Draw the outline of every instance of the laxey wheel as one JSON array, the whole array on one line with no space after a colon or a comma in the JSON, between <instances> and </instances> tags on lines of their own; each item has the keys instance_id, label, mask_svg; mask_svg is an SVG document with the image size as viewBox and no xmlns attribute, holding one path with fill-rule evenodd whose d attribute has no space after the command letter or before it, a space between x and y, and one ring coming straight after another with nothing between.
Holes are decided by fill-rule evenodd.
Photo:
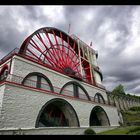
<instances>
[{"instance_id":1,"label":"laxey wheel","mask_svg":"<svg viewBox=\"0 0 140 140\"><path fill-rule=\"evenodd\" d=\"M79 56L79 51L78 46L77 41L70 36L64 32L55 28L51 27L44 27L46 28L42 28L36 31L28 37L26 39L21 46L21 47L18 53L24 55L31 59L36 61L39 63L43 64L47 67L54 70L69 76L75 78L79 80L88 81L86 82L91 82L91 78L90 71L89 63L80 57Z\"/></svg>"}]
</instances>

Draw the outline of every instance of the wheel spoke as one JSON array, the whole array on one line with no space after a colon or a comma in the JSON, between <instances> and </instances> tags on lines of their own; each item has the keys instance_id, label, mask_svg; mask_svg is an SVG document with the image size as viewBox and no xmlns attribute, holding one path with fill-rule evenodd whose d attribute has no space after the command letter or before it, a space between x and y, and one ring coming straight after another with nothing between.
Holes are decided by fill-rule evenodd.
<instances>
[{"instance_id":1,"label":"wheel spoke","mask_svg":"<svg viewBox=\"0 0 140 140\"><path fill-rule=\"evenodd\" d=\"M82 80L88 81L90 82L92 77L91 76L91 69L88 61L86 61L80 57L84 56L83 55L81 52L80 54L77 52L81 51L81 47L80 49L77 48L79 48L76 40L75 40L62 31L57 30L59 29L51 28L43 28L39 30L38 30L27 38L23 43L21 47L20 54L22 54L28 56L33 60L38 61L38 62L43 64L47 67L51 68L66 75L73 77L84 77L84 79Z\"/></svg>"}]
</instances>

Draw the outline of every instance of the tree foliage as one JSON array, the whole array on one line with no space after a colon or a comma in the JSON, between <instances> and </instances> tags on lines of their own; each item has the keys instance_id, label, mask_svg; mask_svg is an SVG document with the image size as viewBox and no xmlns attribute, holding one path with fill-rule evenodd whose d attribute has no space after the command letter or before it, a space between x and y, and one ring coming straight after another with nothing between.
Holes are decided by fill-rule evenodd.
<instances>
[{"instance_id":1,"label":"tree foliage","mask_svg":"<svg viewBox=\"0 0 140 140\"><path fill-rule=\"evenodd\" d=\"M89 128L87 128L84 132L85 135L96 135L96 133L93 129Z\"/></svg>"},{"instance_id":2,"label":"tree foliage","mask_svg":"<svg viewBox=\"0 0 140 140\"><path fill-rule=\"evenodd\" d=\"M120 84L112 90L112 93L115 94L120 94L125 95L125 93L123 85Z\"/></svg>"},{"instance_id":3,"label":"tree foliage","mask_svg":"<svg viewBox=\"0 0 140 140\"><path fill-rule=\"evenodd\" d=\"M115 87L112 91L113 94L117 95L121 95L135 99L140 99L140 96L136 96L134 93L134 95L127 93L125 93L123 85L119 84L119 85Z\"/></svg>"}]
</instances>

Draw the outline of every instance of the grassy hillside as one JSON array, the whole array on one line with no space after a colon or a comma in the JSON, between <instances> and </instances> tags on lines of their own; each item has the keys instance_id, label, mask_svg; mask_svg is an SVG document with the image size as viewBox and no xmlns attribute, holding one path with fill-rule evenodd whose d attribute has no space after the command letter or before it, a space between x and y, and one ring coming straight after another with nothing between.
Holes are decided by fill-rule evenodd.
<instances>
[{"instance_id":1,"label":"grassy hillside","mask_svg":"<svg viewBox=\"0 0 140 140\"><path fill-rule=\"evenodd\" d=\"M128 110L129 111L122 112L124 123L125 126L132 125L140 125L140 107L133 107Z\"/></svg>"},{"instance_id":2,"label":"grassy hillside","mask_svg":"<svg viewBox=\"0 0 140 140\"><path fill-rule=\"evenodd\" d=\"M127 135L125 134L130 135L128 134L132 135L136 135L140 134L140 107L133 107L128 110L129 111L122 112L123 120L124 120L124 124L120 127L110 130L98 133L98 134L103 135Z\"/></svg>"},{"instance_id":3,"label":"grassy hillside","mask_svg":"<svg viewBox=\"0 0 140 140\"><path fill-rule=\"evenodd\" d=\"M98 133L96 134L99 135L140 135L140 126L128 126L124 127L120 127L110 130Z\"/></svg>"}]
</instances>

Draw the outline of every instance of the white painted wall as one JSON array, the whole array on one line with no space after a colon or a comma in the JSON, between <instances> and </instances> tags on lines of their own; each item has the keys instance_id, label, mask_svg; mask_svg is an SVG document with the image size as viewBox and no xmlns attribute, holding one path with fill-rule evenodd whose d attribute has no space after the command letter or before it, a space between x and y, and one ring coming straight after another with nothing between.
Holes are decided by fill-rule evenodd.
<instances>
[{"instance_id":1,"label":"white painted wall","mask_svg":"<svg viewBox=\"0 0 140 140\"><path fill-rule=\"evenodd\" d=\"M2 64L0 66L0 72L2 68L6 63L9 67L10 65L10 60L12 59L10 59L8 60Z\"/></svg>"},{"instance_id":2,"label":"white painted wall","mask_svg":"<svg viewBox=\"0 0 140 140\"><path fill-rule=\"evenodd\" d=\"M59 87L61 89L67 82L72 81L76 81L80 83L87 91L89 95L90 96L94 97L94 96L97 92L101 93L105 100L107 100L107 98L106 91L102 89L96 87L80 81L76 80L72 78L59 73L55 71L49 69L43 66L37 64L28 60L21 58L17 56L15 56L12 64L12 70L11 70L13 74L19 76L24 77L30 73L33 72L39 72L45 75L49 78L52 83L54 87ZM58 90L57 93L59 90L58 88Z\"/></svg>"},{"instance_id":3,"label":"white painted wall","mask_svg":"<svg viewBox=\"0 0 140 140\"><path fill-rule=\"evenodd\" d=\"M2 105L3 101L3 97L5 86L3 83L1 86L0 84L0 115L1 113Z\"/></svg>"},{"instance_id":4,"label":"white painted wall","mask_svg":"<svg viewBox=\"0 0 140 140\"><path fill-rule=\"evenodd\" d=\"M89 120L91 111L94 107L98 105L102 107L105 111L110 121L111 126L115 126L118 125L118 120L119 120L117 112L117 110L115 107L109 106L102 104L95 104L92 102L75 99L62 96L58 96L51 93L44 92L39 90L31 89L19 86L15 86L14 84L5 84L6 88L4 89L0 88L3 95L3 96L0 97L1 98L2 106L2 110L0 118L0 122L1 122L0 128L34 128L38 114L44 104L45 104L52 99L57 98L65 99L68 102L72 105L76 112L79 119L80 125L82 127L88 127L89 125ZM27 76L29 73L34 72L39 72L45 75L49 78L52 83L54 87L59 87L56 92L60 93L59 92L60 90L67 82L72 81L76 81L80 83L87 91L90 96L94 97L94 96L97 92L101 93L105 100L107 100L107 96L105 90L96 87L83 82L77 81L72 78L59 73L25 59L17 56L14 56L11 68L11 73L18 76L23 77ZM69 85L68 90L73 90L71 86L70 87Z\"/></svg>"},{"instance_id":5,"label":"white painted wall","mask_svg":"<svg viewBox=\"0 0 140 140\"><path fill-rule=\"evenodd\" d=\"M119 119L117 113L117 109L114 107L98 104L94 104L88 101L83 101L70 98L62 96L55 95L51 93L50 94L42 91L43 92L40 91L18 86L16 86L13 84L6 84L6 88L4 92L3 103L2 109L3 109L1 116L2 125L0 125L0 128L34 128L38 114L44 104L45 104L52 99L56 98L60 98L65 100L71 104L75 110L79 119L80 125L82 127L86 126L87 128L89 125L89 119L91 111L94 107L98 105L102 107L105 111L110 121L111 126L115 126L118 125L118 121Z\"/></svg>"},{"instance_id":6,"label":"white painted wall","mask_svg":"<svg viewBox=\"0 0 140 140\"><path fill-rule=\"evenodd\" d=\"M98 66L96 56L94 53L92 56L92 64L96 66Z\"/></svg>"},{"instance_id":7,"label":"white painted wall","mask_svg":"<svg viewBox=\"0 0 140 140\"><path fill-rule=\"evenodd\" d=\"M100 75L95 71L94 70L95 79L96 83L101 84L102 84Z\"/></svg>"}]
</instances>

